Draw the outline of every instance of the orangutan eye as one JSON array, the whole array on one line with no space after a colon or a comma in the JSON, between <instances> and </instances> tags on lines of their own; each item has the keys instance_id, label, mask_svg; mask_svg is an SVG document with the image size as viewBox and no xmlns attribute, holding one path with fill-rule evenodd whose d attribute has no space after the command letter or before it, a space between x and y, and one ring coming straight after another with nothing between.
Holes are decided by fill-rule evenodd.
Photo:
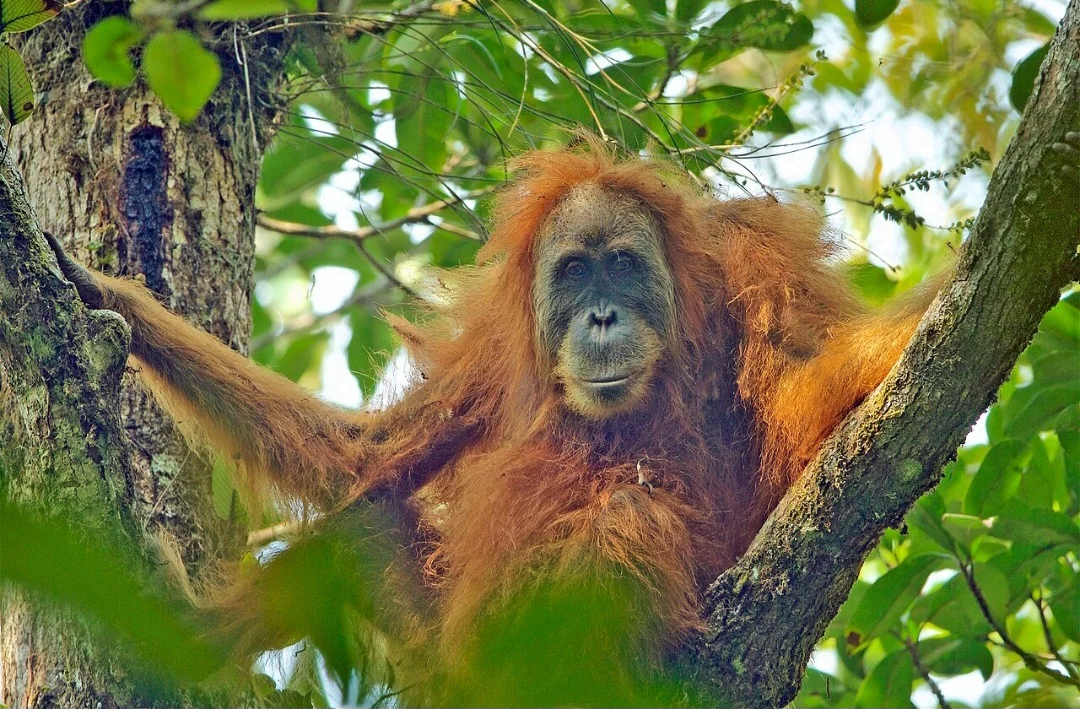
<instances>
[{"instance_id":1,"label":"orangutan eye","mask_svg":"<svg viewBox=\"0 0 1080 709\"><path fill-rule=\"evenodd\" d=\"M566 277L577 280L582 278L588 273L588 265L581 259L574 258L567 261L563 267L563 273Z\"/></svg>"},{"instance_id":2,"label":"orangutan eye","mask_svg":"<svg viewBox=\"0 0 1080 709\"><path fill-rule=\"evenodd\" d=\"M635 263L634 257L630 254L622 252L616 252L615 257L610 268L614 272L624 273L631 270L634 267Z\"/></svg>"}]
</instances>

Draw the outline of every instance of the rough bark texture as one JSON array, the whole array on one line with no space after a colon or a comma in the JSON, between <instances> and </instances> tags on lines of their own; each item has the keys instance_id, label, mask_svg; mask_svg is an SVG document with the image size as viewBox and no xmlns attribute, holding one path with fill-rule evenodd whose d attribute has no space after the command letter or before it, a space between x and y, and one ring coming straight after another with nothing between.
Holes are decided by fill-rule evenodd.
<instances>
[{"instance_id":1,"label":"rough bark texture","mask_svg":"<svg viewBox=\"0 0 1080 709\"><path fill-rule=\"evenodd\" d=\"M812 649L850 591L864 559L886 528L897 526L920 495L932 487L1034 333L1042 315L1058 300L1060 289L1080 275L1077 250L1080 239L1080 179L1062 172L1060 160L1049 147L1080 125L1080 0L1072 0L1057 32L1016 135L992 177L983 209L960 256L954 279L944 287L897 366L886 381L834 435L762 529L747 554L712 586L708 594L709 630L701 640L692 673L729 706L782 707L796 695Z\"/></svg>"},{"instance_id":2,"label":"rough bark texture","mask_svg":"<svg viewBox=\"0 0 1080 709\"><path fill-rule=\"evenodd\" d=\"M236 551L244 531L215 515L211 505L211 461L188 448L169 420L125 367L125 325L107 312L87 312L61 278L38 229L53 230L78 260L110 274L142 275L164 303L242 352L250 331L250 296L253 285L254 191L261 157L274 121L272 92L282 78L283 45L280 36L262 35L258 44L234 45L232 31L208 39L220 57L223 83L193 126L182 126L140 82L121 92L92 82L81 60L81 45L86 29L104 15L127 11L128 3L103 1L78 5L21 38L18 47L44 100L30 120L14 128L0 195L0 371L0 463L5 491L13 500L84 523L91 534L119 515L129 543L141 549L148 535L162 529L178 541L190 571ZM54 611L33 606L21 594L8 590L1 603L0 704L18 707L92 707L175 702L177 698L140 696L121 663L91 640L82 627ZM242 56L255 96L248 93ZM21 167L25 188L10 160Z\"/></svg>"}]
</instances>

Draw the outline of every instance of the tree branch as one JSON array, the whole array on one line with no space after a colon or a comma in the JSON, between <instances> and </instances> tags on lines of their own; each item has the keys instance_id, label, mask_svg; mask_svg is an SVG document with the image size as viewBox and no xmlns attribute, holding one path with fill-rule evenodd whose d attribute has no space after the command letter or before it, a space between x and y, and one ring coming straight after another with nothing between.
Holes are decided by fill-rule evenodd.
<instances>
[{"instance_id":1,"label":"tree branch","mask_svg":"<svg viewBox=\"0 0 1080 709\"><path fill-rule=\"evenodd\" d=\"M917 641L902 637L900 637L901 642L903 642L908 651L914 666L929 688L934 695L938 703L940 709L952 709L950 704L945 697L937 682L931 676L929 671L923 662L918 651L918 645Z\"/></svg>"},{"instance_id":2,"label":"tree branch","mask_svg":"<svg viewBox=\"0 0 1080 709\"><path fill-rule=\"evenodd\" d=\"M983 616L999 636L1004 646L1019 656L1027 668L1034 672L1044 674L1059 682L1080 687L1080 682L1075 679L1049 667L1037 657L1020 647L1011 637L1004 626L994 615L974 576L974 570L970 564L962 564L960 569L965 581L977 604Z\"/></svg>"},{"instance_id":3,"label":"tree branch","mask_svg":"<svg viewBox=\"0 0 1080 709\"><path fill-rule=\"evenodd\" d=\"M1077 669L1076 664L1069 661L1062 655L1058 646L1053 637L1053 634L1046 616L1046 603L1041 593L1037 598L1033 592L1030 596L1032 601L1036 606L1038 611L1040 623L1048 649L1052 655L1064 668L1068 674L1073 680L1080 681L1080 673Z\"/></svg>"},{"instance_id":4,"label":"tree branch","mask_svg":"<svg viewBox=\"0 0 1080 709\"><path fill-rule=\"evenodd\" d=\"M467 200L475 200L487 195L498 189L498 185L474 191L458 197L435 201L412 209L401 217L376 225L370 225L356 229L343 229L333 225L317 227L275 219L262 214L257 215L257 222L259 226L282 234L318 238L343 238L359 243L368 239L410 224L427 224L461 235L461 231L431 222L430 217L449 207L462 203Z\"/></svg>"},{"instance_id":5,"label":"tree branch","mask_svg":"<svg viewBox=\"0 0 1080 709\"><path fill-rule=\"evenodd\" d=\"M818 456L770 517L743 558L714 583L707 595L708 628L692 651L689 673L723 703L738 706L784 706L796 695L812 649L850 591L864 559L886 528L898 526L916 499L939 481L941 468L952 457L1033 334L1043 314L1060 298L1060 289L1078 276L1077 244L1080 239L1080 183L1062 175L1061 159L1050 147L1080 124L1080 2L1072 0L1058 29L1017 132L990 181L986 202L960 255L954 278L943 288L897 366L887 379L824 445Z\"/></svg>"}]
</instances>

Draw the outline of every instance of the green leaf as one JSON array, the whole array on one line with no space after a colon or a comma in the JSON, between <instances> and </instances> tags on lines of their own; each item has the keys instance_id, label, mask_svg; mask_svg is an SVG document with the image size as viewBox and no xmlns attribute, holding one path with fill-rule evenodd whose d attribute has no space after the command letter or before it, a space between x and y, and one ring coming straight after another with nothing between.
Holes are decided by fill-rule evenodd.
<instances>
[{"instance_id":1,"label":"green leaf","mask_svg":"<svg viewBox=\"0 0 1080 709\"><path fill-rule=\"evenodd\" d=\"M1062 448L1062 453L1065 470L1065 480L1074 505L1080 504L1080 431L1059 429L1057 435Z\"/></svg>"},{"instance_id":2,"label":"green leaf","mask_svg":"<svg viewBox=\"0 0 1080 709\"><path fill-rule=\"evenodd\" d=\"M379 381L379 377L388 359L394 351L397 345L393 331L383 318L374 315L364 308L355 308L350 314L350 325L352 329L352 336L347 349L349 369L356 376L365 397L370 397Z\"/></svg>"},{"instance_id":3,"label":"green leaf","mask_svg":"<svg viewBox=\"0 0 1080 709\"><path fill-rule=\"evenodd\" d=\"M906 649L896 651L884 657L875 667L860 687L855 699L855 706L868 708L887 707L913 707L910 696L914 679L914 668L909 654Z\"/></svg>"},{"instance_id":4,"label":"green leaf","mask_svg":"<svg viewBox=\"0 0 1080 709\"><path fill-rule=\"evenodd\" d=\"M332 175L341 170L346 160L355 152L355 144L341 136L311 134L305 127L301 118L294 115L281 128L277 138L271 145L264 159L260 175L259 194L262 207L268 211L278 210L292 203L325 182Z\"/></svg>"},{"instance_id":5,"label":"green leaf","mask_svg":"<svg viewBox=\"0 0 1080 709\"><path fill-rule=\"evenodd\" d=\"M976 584L985 599L991 614L1000 624L1004 625L1011 593L1009 580L1006 575L991 563L974 563L973 568L973 573Z\"/></svg>"},{"instance_id":6,"label":"green leaf","mask_svg":"<svg viewBox=\"0 0 1080 709\"><path fill-rule=\"evenodd\" d=\"M0 0L0 32L16 33L28 30L57 15L63 8L63 3L58 0Z\"/></svg>"},{"instance_id":7,"label":"green leaf","mask_svg":"<svg viewBox=\"0 0 1080 709\"><path fill-rule=\"evenodd\" d=\"M666 16L667 8L666 0L629 0L629 4L637 14L645 19L655 19L656 17L663 18Z\"/></svg>"},{"instance_id":8,"label":"green leaf","mask_svg":"<svg viewBox=\"0 0 1080 709\"><path fill-rule=\"evenodd\" d=\"M962 575L958 573L941 586L926 595L918 597L912 608L910 618L913 622L921 624L928 621L955 635L966 637L980 637L991 629L970 592Z\"/></svg>"},{"instance_id":9,"label":"green leaf","mask_svg":"<svg viewBox=\"0 0 1080 709\"><path fill-rule=\"evenodd\" d=\"M1032 591L1043 585L1054 594L1060 586L1054 585L1061 579L1059 559L1073 550L1070 544L1057 544L1039 547L1033 553L1031 545L1013 544L1008 552L1000 554L989 561L987 565L995 568L1009 580L1009 596L1005 606L1007 613L1013 613L1028 601ZM982 569L982 565L976 564L976 570ZM985 540L994 539L988 536Z\"/></svg>"},{"instance_id":10,"label":"green leaf","mask_svg":"<svg viewBox=\"0 0 1080 709\"><path fill-rule=\"evenodd\" d=\"M853 263L846 267L847 278L855 285L866 300L876 305L884 304L896 291L896 281L888 277L886 270L867 262Z\"/></svg>"},{"instance_id":11,"label":"green leaf","mask_svg":"<svg viewBox=\"0 0 1080 709\"><path fill-rule=\"evenodd\" d=\"M1057 416L1080 400L1080 382L1069 382L1061 385L1043 386L1031 385L1017 389L1005 406L1006 414L1005 433L1012 438L1025 438L1054 427L1054 420Z\"/></svg>"},{"instance_id":12,"label":"green leaf","mask_svg":"<svg viewBox=\"0 0 1080 709\"><path fill-rule=\"evenodd\" d=\"M770 116L761 127L761 130L773 133L779 135L787 135L793 133L795 129L789 117L781 106L777 105L772 107Z\"/></svg>"},{"instance_id":13,"label":"green leaf","mask_svg":"<svg viewBox=\"0 0 1080 709\"><path fill-rule=\"evenodd\" d=\"M18 53L5 43L0 43L0 108L12 125L17 124L29 117L34 108L34 92L24 64Z\"/></svg>"},{"instance_id":14,"label":"green leaf","mask_svg":"<svg viewBox=\"0 0 1080 709\"><path fill-rule=\"evenodd\" d=\"M89 535L66 524L11 504L0 497L0 537L3 541L3 554L0 566L0 584L13 583L43 600L60 604L95 622L89 625L90 631L107 642L121 641L149 670L192 682L202 679L225 662L225 653L200 636L189 615L147 590L147 578L137 578L132 569L142 567L144 560L135 559L122 547L102 541L99 534ZM112 529L100 530L107 535Z\"/></svg>"},{"instance_id":15,"label":"green leaf","mask_svg":"<svg viewBox=\"0 0 1080 709\"><path fill-rule=\"evenodd\" d=\"M952 537L963 543L966 548L977 538L989 532L989 526L982 517L970 515L947 513L942 516L942 524Z\"/></svg>"},{"instance_id":16,"label":"green leaf","mask_svg":"<svg viewBox=\"0 0 1080 709\"><path fill-rule=\"evenodd\" d=\"M1052 510L1033 508L1017 500L1010 500L999 512L992 522L990 533L996 537L1039 547L1057 543L1080 545L1080 527L1066 515Z\"/></svg>"},{"instance_id":17,"label":"green leaf","mask_svg":"<svg viewBox=\"0 0 1080 709\"><path fill-rule=\"evenodd\" d=\"M417 76L404 75L392 86L396 134L399 146L406 154L421 161L423 165L436 170L440 169L446 158L447 152L446 145L454 114L450 107L453 98L451 86L442 80L431 70Z\"/></svg>"},{"instance_id":18,"label":"green leaf","mask_svg":"<svg viewBox=\"0 0 1080 709\"><path fill-rule=\"evenodd\" d=\"M220 79L221 72L217 56L212 52L204 48L194 35L184 29L156 33L145 46L142 59L142 69L150 86L167 107L184 122L192 122L212 94Z\"/></svg>"},{"instance_id":19,"label":"green leaf","mask_svg":"<svg viewBox=\"0 0 1080 709\"><path fill-rule=\"evenodd\" d=\"M865 594L849 620L847 633L856 635L859 640L854 645L862 645L894 627L904 612L918 596L929 574L943 565L946 559L942 554L924 554L914 557L910 557L875 581Z\"/></svg>"},{"instance_id":20,"label":"green leaf","mask_svg":"<svg viewBox=\"0 0 1080 709\"><path fill-rule=\"evenodd\" d=\"M1009 93L1010 102L1018 112L1022 112L1033 90L1035 81L1044 58L1048 52L1050 43L1048 42L1043 46L1038 48L1018 63L1012 73L1012 82Z\"/></svg>"},{"instance_id":21,"label":"green leaf","mask_svg":"<svg viewBox=\"0 0 1080 709\"><path fill-rule=\"evenodd\" d=\"M991 446L972 480L964 500L963 509L968 515L989 516L1003 501L1007 495L1006 474L1011 470L1016 473L1014 462L1026 449L1027 445L1024 441L1013 439L1005 439Z\"/></svg>"},{"instance_id":22,"label":"green leaf","mask_svg":"<svg viewBox=\"0 0 1080 709\"><path fill-rule=\"evenodd\" d=\"M909 513L906 519L907 524L927 536L948 552L954 551L955 543L952 537L945 529L942 523L942 519L945 511L945 506L940 494L932 491L919 500Z\"/></svg>"},{"instance_id":23,"label":"green leaf","mask_svg":"<svg viewBox=\"0 0 1080 709\"><path fill-rule=\"evenodd\" d=\"M1063 384L1074 383L1080 381L1080 357L1076 351L1056 351L1047 354L1035 360L1032 364L1035 381L1044 385Z\"/></svg>"},{"instance_id":24,"label":"green leaf","mask_svg":"<svg viewBox=\"0 0 1080 709\"><path fill-rule=\"evenodd\" d=\"M874 28L883 22L895 11L899 4L899 0L855 0L855 16L857 24L864 29L870 29Z\"/></svg>"},{"instance_id":25,"label":"green leaf","mask_svg":"<svg viewBox=\"0 0 1080 709\"><path fill-rule=\"evenodd\" d=\"M143 34L139 27L123 16L110 16L96 23L86 34L83 45L83 56L87 67L93 76L104 83L116 87L123 87L131 84L135 77L135 69L129 51L142 40Z\"/></svg>"},{"instance_id":26,"label":"green leaf","mask_svg":"<svg viewBox=\"0 0 1080 709\"><path fill-rule=\"evenodd\" d=\"M279 360L273 364L277 372L292 380L297 381L314 366L321 362L321 357L327 341L327 333L316 333L300 334L292 340Z\"/></svg>"},{"instance_id":27,"label":"green leaf","mask_svg":"<svg viewBox=\"0 0 1080 709\"><path fill-rule=\"evenodd\" d=\"M216 21L244 20L276 15L282 15L288 12L289 6L287 0L216 0L201 8L197 14L201 20Z\"/></svg>"},{"instance_id":28,"label":"green leaf","mask_svg":"<svg viewBox=\"0 0 1080 709\"><path fill-rule=\"evenodd\" d=\"M1057 627L1074 642L1080 642L1080 577L1071 568L1065 567L1062 570L1062 575L1065 579L1065 587L1053 595L1048 601Z\"/></svg>"},{"instance_id":29,"label":"green leaf","mask_svg":"<svg viewBox=\"0 0 1080 709\"><path fill-rule=\"evenodd\" d=\"M694 19L709 2L706 0L677 0L676 5L676 19L681 22L688 22Z\"/></svg>"},{"instance_id":30,"label":"green leaf","mask_svg":"<svg viewBox=\"0 0 1080 709\"><path fill-rule=\"evenodd\" d=\"M928 670L936 674L949 675L960 675L977 669L986 681L993 674L994 661L993 656L984 643L973 638L950 636L943 636L920 641L918 647L920 657Z\"/></svg>"},{"instance_id":31,"label":"green leaf","mask_svg":"<svg viewBox=\"0 0 1080 709\"><path fill-rule=\"evenodd\" d=\"M1074 293L1060 301L1045 315L1039 326L1040 332L1064 336L1065 340L1057 340L1060 344L1060 351L1075 353L1075 343L1080 343L1080 298Z\"/></svg>"}]
</instances>

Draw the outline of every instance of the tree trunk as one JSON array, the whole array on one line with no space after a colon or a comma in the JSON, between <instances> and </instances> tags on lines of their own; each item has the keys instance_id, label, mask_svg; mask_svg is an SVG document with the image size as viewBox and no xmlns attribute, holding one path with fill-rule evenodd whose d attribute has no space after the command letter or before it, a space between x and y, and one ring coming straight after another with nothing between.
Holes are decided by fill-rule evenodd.
<instances>
[{"instance_id":1,"label":"tree trunk","mask_svg":"<svg viewBox=\"0 0 1080 709\"><path fill-rule=\"evenodd\" d=\"M100 16L127 11L127 2L98 2L79 5L22 37L18 46L43 100L32 118L12 130L10 153L20 168L41 228L55 232L76 259L109 274L141 276L166 305L242 352L250 331L250 297L253 286L254 195L259 165L273 126L273 92L282 79L283 39L270 33L241 47L225 29L215 45L222 68L222 83L194 125L182 127L141 82L119 91L93 83L80 58L83 35ZM3 485L10 498L88 525L88 531L119 515L129 544L143 550L150 535L163 531L177 542L190 573L195 574L209 562L237 554L247 530L214 514L211 492L212 460L191 449L130 371L124 372L118 400L110 399L109 379L123 370L123 324L104 313L87 314L48 270L49 255L35 252L36 273L11 268L0 308L0 438ZM104 707L177 701L178 697L144 696L108 649L93 643L81 625L57 611L30 605L21 593L6 592L1 609L0 704L17 707ZM49 336L66 327L70 356L43 357L35 345L43 324L58 320ZM14 298L32 274L50 288L29 301ZM77 452L86 439L102 454L88 460ZM109 427L118 412L126 440ZM109 365L96 372L94 357Z\"/></svg>"}]
</instances>

